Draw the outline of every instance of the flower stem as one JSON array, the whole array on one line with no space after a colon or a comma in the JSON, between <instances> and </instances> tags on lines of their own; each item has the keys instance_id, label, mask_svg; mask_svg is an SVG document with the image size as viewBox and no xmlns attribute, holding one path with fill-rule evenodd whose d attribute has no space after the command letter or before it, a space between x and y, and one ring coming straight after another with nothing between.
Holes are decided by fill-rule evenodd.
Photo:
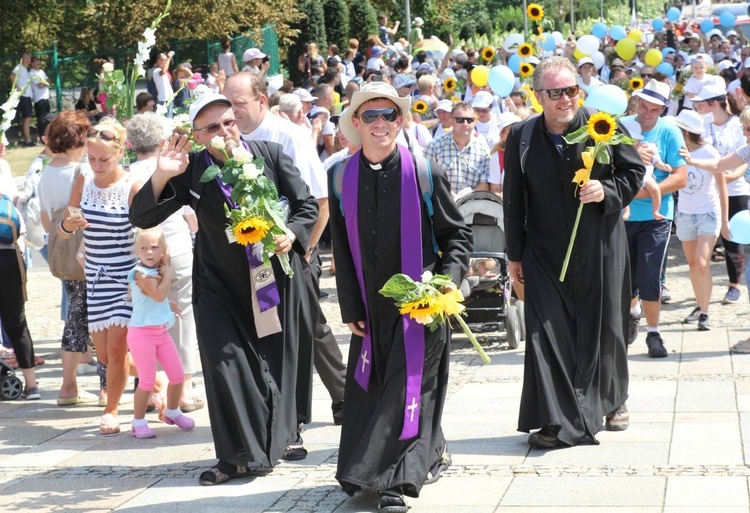
<instances>
[{"instance_id":1,"label":"flower stem","mask_svg":"<svg viewBox=\"0 0 750 513\"><path fill-rule=\"evenodd\" d=\"M559 279L560 283L564 281L566 273L569 263L580 220L584 204L580 202L576 218L567 251L561 272Z\"/></svg>"},{"instance_id":2,"label":"flower stem","mask_svg":"<svg viewBox=\"0 0 750 513\"><path fill-rule=\"evenodd\" d=\"M289 254L283 253L278 255L278 258L283 270L288 277L293 277L294 273L291 267L290 263Z\"/></svg>"},{"instance_id":3,"label":"flower stem","mask_svg":"<svg viewBox=\"0 0 750 513\"><path fill-rule=\"evenodd\" d=\"M460 325L465 335L467 336L485 364L490 363L490 358L483 349L478 342L474 334L473 334L468 326L459 314L453 314L453 316Z\"/></svg>"}]
</instances>

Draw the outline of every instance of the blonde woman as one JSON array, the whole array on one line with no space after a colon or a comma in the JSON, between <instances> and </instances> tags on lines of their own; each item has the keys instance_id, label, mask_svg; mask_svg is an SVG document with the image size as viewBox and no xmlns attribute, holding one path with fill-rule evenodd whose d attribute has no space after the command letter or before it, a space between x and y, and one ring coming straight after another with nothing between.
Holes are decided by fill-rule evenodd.
<instances>
[{"instance_id":1,"label":"blonde woman","mask_svg":"<svg viewBox=\"0 0 750 513\"><path fill-rule=\"evenodd\" d=\"M125 146L126 134L124 127L113 118L107 117L89 131L86 146L92 176L79 176L75 183L68 206L69 217L63 220L57 228L59 234L65 238L80 229L84 230L85 254L79 254L85 261L89 328L99 359L106 367L107 388L102 390L100 399L106 406L100 424L101 435L113 435L119 433L118 406L129 376L129 363L126 335L132 309L128 294L127 276L136 261L131 250L134 242L133 230L128 218L130 202L142 183L133 181L120 164Z\"/></svg>"}]
</instances>

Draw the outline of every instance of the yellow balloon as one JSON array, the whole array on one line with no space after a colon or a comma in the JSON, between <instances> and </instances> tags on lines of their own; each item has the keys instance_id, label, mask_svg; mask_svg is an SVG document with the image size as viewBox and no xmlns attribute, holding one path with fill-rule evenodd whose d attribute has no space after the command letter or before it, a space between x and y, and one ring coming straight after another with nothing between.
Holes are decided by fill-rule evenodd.
<instances>
[{"instance_id":1,"label":"yellow balloon","mask_svg":"<svg viewBox=\"0 0 750 513\"><path fill-rule=\"evenodd\" d=\"M639 29L633 29L628 33L627 37L637 43L641 43L642 39L642 31Z\"/></svg>"},{"instance_id":2,"label":"yellow balloon","mask_svg":"<svg viewBox=\"0 0 750 513\"><path fill-rule=\"evenodd\" d=\"M578 49L576 48L573 55L576 60L580 60L582 58L586 56L587 55L583 53Z\"/></svg>"},{"instance_id":3,"label":"yellow balloon","mask_svg":"<svg viewBox=\"0 0 750 513\"><path fill-rule=\"evenodd\" d=\"M484 66L477 66L472 69L471 74L471 79L474 84L479 87L483 87L487 85L490 71L488 67Z\"/></svg>"},{"instance_id":4,"label":"yellow balloon","mask_svg":"<svg viewBox=\"0 0 750 513\"><path fill-rule=\"evenodd\" d=\"M628 38L624 38L617 42L616 47L616 52L619 57L624 60L627 61L631 60L635 56L636 52L636 44L633 40Z\"/></svg>"},{"instance_id":5,"label":"yellow balloon","mask_svg":"<svg viewBox=\"0 0 750 513\"><path fill-rule=\"evenodd\" d=\"M662 52L656 49L651 49L646 52L645 57L645 63L650 66L656 67L661 63L662 59Z\"/></svg>"}]
</instances>

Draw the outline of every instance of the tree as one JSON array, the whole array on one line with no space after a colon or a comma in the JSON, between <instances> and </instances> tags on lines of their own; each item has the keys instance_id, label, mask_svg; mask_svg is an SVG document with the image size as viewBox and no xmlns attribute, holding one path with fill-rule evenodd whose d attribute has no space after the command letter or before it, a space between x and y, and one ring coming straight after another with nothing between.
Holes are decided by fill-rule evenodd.
<instances>
[{"instance_id":1,"label":"tree","mask_svg":"<svg viewBox=\"0 0 750 513\"><path fill-rule=\"evenodd\" d=\"M378 31L377 15L373 6L369 0L351 0L349 7L350 32L351 37L355 37L364 42L370 35L377 35Z\"/></svg>"},{"instance_id":2,"label":"tree","mask_svg":"<svg viewBox=\"0 0 750 513\"><path fill-rule=\"evenodd\" d=\"M329 44L336 44L343 51L347 46L350 35L349 26L349 8L345 0L324 0L322 5L324 10L326 31Z\"/></svg>"},{"instance_id":3,"label":"tree","mask_svg":"<svg viewBox=\"0 0 750 513\"><path fill-rule=\"evenodd\" d=\"M325 56L327 52L326 20L322 4L317 0L301 0L298 4L298 8L303 17L294 27L299 31L295 41L287 53L287 68L290 74L292 80L296 83L300 83L303 78L297 68L298 57L304 54L308 43L315 43L318 47L321 55Z\"/></svg>"}]
</instances>

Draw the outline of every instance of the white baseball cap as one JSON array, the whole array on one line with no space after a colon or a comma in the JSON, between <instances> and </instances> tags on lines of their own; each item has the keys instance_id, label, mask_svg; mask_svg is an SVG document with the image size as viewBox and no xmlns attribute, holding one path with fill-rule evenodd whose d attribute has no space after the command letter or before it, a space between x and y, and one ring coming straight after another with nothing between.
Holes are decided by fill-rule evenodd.
<instances>
[{"instance_id":1,"label":"white baseball cap","mask_svg":"<svg viewBox=\"0 0 750 513\"><path fill-rule=\"evenodd\" d=\"M594 65L594 60L589 57L583 57L578 61L577 66L579 68L585 64L589 64Z\"/></svg>"},{"instance_id":2,"label":"white baseball cap","mask_svg":"<svg viewBox=\"0 0 750 513\"><path fill-rule=\"evenodd\" d=\"M209 91L202 94L190 105L189 112L189 119L191 124L204 108L214 103L220 103L231 107L231 102L223 95Z\"/></svg>"},{"instance_id":3,"label":"white baseball cap","mask_svg":"<svg viewBox=\"0 0 750 513\"><path fill-rule=\"evenodd\" d=\"M265 58L266 54L262 53L259 48L251 48L244 51L243 57L243 61L248 62L254 59Z\"/></svg>"},{"instance_id":4,"label":"white baseball cap","mask_svg":"<svg viewBox=\"0 0 750 513\"><path fill-rule=\"evenodd\" d=\"M445 99L439 101L435 109L433 110L437 111L440 110L451 113L453 108L454 103L450 100Z\"/></svg>"},{"instance_id":5,"label":"white baseball cap","mask_svg":"<svg viewBox=\"0 0 750 513\"><path fill-rule=\"evenodd\" d=\"M317 100L318 98L311 95L311 94L307 89L301 88L297 88L299 89L293 90L293 94L295 94L301 98L299 99L303 102L311 102Z\"/></svg>"},{"instance_id":6,"label":"white baseball cap","mask_svg":"<svg viewBox=\"0 0 750 513\"><path fill-rule=\"evenodd\" d=\"M494 98L492 94L486 91L479 91L472 100L471 106L474 108L489 108L493 104Z\"/></svg>"}]
</instances>

